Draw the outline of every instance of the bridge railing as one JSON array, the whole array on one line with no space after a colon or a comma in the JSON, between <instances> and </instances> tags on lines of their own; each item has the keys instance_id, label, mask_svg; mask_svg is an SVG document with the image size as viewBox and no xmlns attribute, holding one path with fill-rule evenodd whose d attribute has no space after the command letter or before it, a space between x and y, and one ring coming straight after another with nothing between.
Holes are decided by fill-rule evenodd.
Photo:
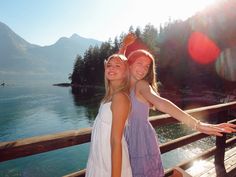
<instances>
[{"instance_id":1,"label":"bridge railing","mask_svg":"<svg viewBox=\"0 0 236 177\"><path fill-rule=\"evenodd\" d=\"M90 142L91 134L91 128L85 128L78 130L74 130L53 134L22 139L14 141L4 142L0 142L0 162L28 156L41 153L59 149L76 145L78 145ZM197 118L201 115L204 115L204 117L212 117L209 115L217 115L217 123L229 121L228 117L232 119L230 122L235 123L236 119L232 118L236 116L235 109L236 111L236 101L232 102L203 107L187 110L185 111ZM236 142L236 137L227 140L225 135L222 137L216 137L216 146L210 149L206 152L194 158L184 162L177 165L185 170L189 165L190 167L194 160L210 157L215 154L215 162L223 167L225 148L232 145ZM195 132L195 133L185 136L176 139L166 143L160 145L160 149L162 154L172 150L178 148L196 141L208 136L208 135L199 132ZM157 127L176 123L180 123L178 121L167 114L161 114L163 115L153 116L149 117L151 124L155 127ZM81 170L72 174L67 175L67 177L74 177L76 176L81 177L85 175L85 170ZM167 177L172 171L172 169L167 169L165 172Z\"/></svg>"}]
</instances>

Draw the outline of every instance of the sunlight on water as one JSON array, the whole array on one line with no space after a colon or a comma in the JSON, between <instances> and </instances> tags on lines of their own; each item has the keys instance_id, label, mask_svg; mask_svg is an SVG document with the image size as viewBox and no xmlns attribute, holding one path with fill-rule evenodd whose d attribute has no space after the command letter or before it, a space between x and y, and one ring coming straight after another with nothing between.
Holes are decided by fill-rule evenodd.
<instances>
[{"instance_id":1,"label":"sunlight on water","mask_svg":"<svg viewBox=\"0 0 236 177\"><path fill-rule=\"evenodd\" d=\"M213 137L207 137L192 143L184 146L180 148L178 148L168 152L161 155L163 163L164 168L167 169L177 165L182 162L186 160L188 160L202 153L214 145L215 138ZM188 128L186 125L182 124L178 124L176 125L170 125L157 128L156 129L157 134L161 143L166 143L172 140L180 137L186 135L193 133L194 131Z\"/></svg>"},{"instance_id":2,"label":"sunlight on water","mask_svg":"<svg viewBox=\"0 0 236 177\"><path fill-rule=\"evenodd\" d=\"M180 163L184 161L185 161L189 160L193 158L197 155L201 154L203 151L204 150L200 148L201 144L202 143L199 143L194 146L189 145L185 147L181 148L177 148L177 149L171 151L164 154L162 154L162 158L163 164L165 169L171 168L178 165ZM200 147L197 147L198 146Z\"/></svg>"}]
</instances>

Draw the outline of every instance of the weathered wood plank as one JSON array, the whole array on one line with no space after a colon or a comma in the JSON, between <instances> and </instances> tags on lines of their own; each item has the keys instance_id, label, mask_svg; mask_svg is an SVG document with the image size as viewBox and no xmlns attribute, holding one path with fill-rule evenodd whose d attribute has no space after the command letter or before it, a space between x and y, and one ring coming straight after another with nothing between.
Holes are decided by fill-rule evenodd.
<instances>
[{"instance_id":1,"label":"weathered wood plank","mask_svg":"<svg viewBox=\"0 0 236 177\"><path fill-rule=\"evenodd\" d=\"M208 158L200 164L202 166L200 166L201 168L198 167L198 169L196 172L196 167L192 166L186 170L186 171L194 177L216 177L216 167L214 162L214 158ZM236 168L236 147L233 148L228 150L227 150L225 154L225 159L224 161L225 165L225 169L223 169L223 170L219 168L218 171L218 176L223 177L229 176L229 173Z\"/></svg>"},{"instance_id":2,"label":"weathered wood plank","mask_svg":"<svg viewBox=\"0 0 236 177\"><path fill-rule=\"evenodd\" d=\"M202 117L203 114L205 116L203 117L208 117L209 115L217 113L222 112L233 109L236 109L236 101L232 102L220 104L209 106L208 106L186 110L184 111L186 112L197 118ZM151 124L155 127L166 125L179 122L180 121L178 121L170 116L171 115L165 114L161 114L163 115L151 116L150 115L149 120ZM220 119L224 119L226 117L223 117Z\"/></svg>"},{"instance_id":3,"label":"weathered wood plank","mask_svg":"<svg viewBox=\"0 0 236 177\"><path fill-rule=\"evenodd\" d=\"M81 170L77 172L73 173L63 176L64 177L85 177L85 171L87 170L84 169L82 170Z\"/></svg>"},{"instance_id":4,"label":"weathered wood plank","mask_svg":"<svg viewBox=\"0 0 236 177\"><path fill-rule=\"evenodd\" d=\"M17 158L31 155L58 149L67 147L79 144L90 142L90 140L91 128L83 128L85 129L78 130L68 131L60 133L48 135L33 137L19 140L10 142L6 142L0 143L0 162Z\"/></svg>"},{"instance_id":5,"label":"weathered wood plank","mask_svg":"<svg viewBox=\"0 0 236 177\"><path fill-rule=\"evenodd\" d=\"M160 149L162 154L175 149L191 143L193 142L209 136L210 135L208 135L201 133L197 132L195 133L181 137L174 140L172 140L166 143L160 145Z\"/></svg>"},{"instance_id":6,"label":"weathered wood plank","mask_svg":"<svg viewBox=\"0 0 236 177\"><path fill-rule=\"evenodd\" d=\"M236 169L236 147L235 147L231 149L227 152L226 151L226 155L225 168L227 173L229 173L233 170ZM236 176L236 173L235 174Z\"/></svg>"}]
</instances>

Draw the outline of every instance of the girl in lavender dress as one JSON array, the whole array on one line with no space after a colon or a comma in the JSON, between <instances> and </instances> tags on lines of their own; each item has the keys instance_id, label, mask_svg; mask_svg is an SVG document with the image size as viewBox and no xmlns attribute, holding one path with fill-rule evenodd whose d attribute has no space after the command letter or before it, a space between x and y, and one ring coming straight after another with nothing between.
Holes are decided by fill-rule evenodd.
<instances>
[{"instance_id":1,"label":"girl in lavender dress","mask_svg":"<svg viewBox=\"0 0 236 177\"><path fill-rule=\"evenodd\" d=\"M236 125L227 123L225 123L214 125L201 122L179 108L167 99L160 97L157 91L155 68L155 61L152 55L145 50L135 50L129 54L128 59L130 74L130 93L132 108L125 131L125 136L127 141L133 177L164 177L164 170L162 165L158 140L154 129L148 120L150 107L154 107L162 112L167 113L178 120L184 123L190 127L201 132L211 135L222 136L222 133L228 133L235 132ZM125 45L119 50L124 53L127 45ZM134 39L136 38L130 34L125 38Z\"/></svg>"}]
</instances>

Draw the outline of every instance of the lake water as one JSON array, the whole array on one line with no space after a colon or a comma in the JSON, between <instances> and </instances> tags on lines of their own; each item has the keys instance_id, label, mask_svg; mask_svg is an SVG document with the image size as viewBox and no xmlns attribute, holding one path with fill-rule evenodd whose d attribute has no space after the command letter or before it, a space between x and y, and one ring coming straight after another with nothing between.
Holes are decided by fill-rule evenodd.
<instances>
[{"instance_id":1,"label":"lake water","mask_svg":"<svg viewBox=\"0 0 236 177\"><path fill-rule=\"evenodd\" d=\"M2 142L42 135L78 129L92 126L93 122L98 110L99 102L101 97L98 93L96 96L90 95L92 99L76 96L73 95L70 87L43 86L19 86L9 85L11 86L0 87L0 141ZM8 161L0 163L0 177L59 177L85 168L88 155L89 143L71 147L40 154ZM213 144L214 138L207 138L191 145L186 146L161 155L165 169L175 165L181 161L188 159L210 147ZM156 130L160 139L161 143L166 142L182 135L191 133L191 131L185 127L177 125L172 125L159 128Z\"/></svg>"}]
</instances>

